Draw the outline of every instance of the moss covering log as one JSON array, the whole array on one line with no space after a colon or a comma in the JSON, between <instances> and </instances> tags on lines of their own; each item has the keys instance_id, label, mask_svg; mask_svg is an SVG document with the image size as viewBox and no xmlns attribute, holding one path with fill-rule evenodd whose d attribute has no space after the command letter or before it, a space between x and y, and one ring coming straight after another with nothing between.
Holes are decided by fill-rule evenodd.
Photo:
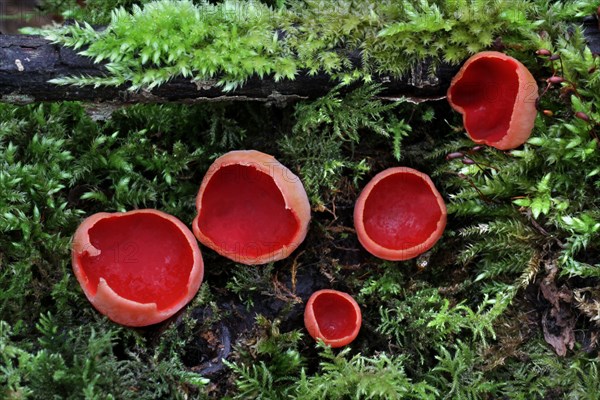
<instances>
[{"instance_id":1,"label":"moss covering log","mask_svg":"<svg viewBox=\"0 0 600 400\"><path fill-rule=\"evenodd\" d=\"M25 104L40 101L65 101L110 102L118 104L147 103L191 103L213 101L255 101L279 103L297 99L317 98L325 95L340 82L323 73L312 75L301 73L293 80L285 79L277 81L270 76L262 78L254 75L236 90L224 91L216 80L197 81L189 78L176 78L154 89L131 91L127 85L116 87L107 86L95 87L91 85L77 87L56 85L48 81L66 76L77 76L98 77L106 75L107 71L103 63L94 64L91 58L79 55L73 49L53 44L39 36L11 35L0 35L0 94L2 103ZM381 84L384 89L380 95L384 98L396 99L406 96L418 101L443 97L458 66L443 64L436 69L435 75L431 75L428 63L422 63L400 78L382 75L374 77L374 81ZM592 52L600 54L600 32L595 18L591 17L584 20L585 34ZM349 57L354 64L360 63L359 53ZM347 89L353 89L354 85L349 85Z\"/></svg>"},{"instance_id":2,"label":"moss covering log","mask_svg":"<svg viewBox=\"0 0 600 400\"><path fill-rule=\"evenodd\" d=\"M17 104L26 104L39 101L68 101L73 100L93 102L108 101L121 104L142 103L167 103L171 102L188 103L228 100L273 102L277 103L297 99L322 97L339 83L324 74L311 75L300 74L293 80L281 80L277 82L271 77L261 78L254 75L242 86L236 90L226 92L219 87L216 80L199 81L183 78L176 78L152 90L129 91L128 86L112 87L103 86L97 88L91 85L81 87L61 86L48 82L53 79L65 76L102 76L107 73L103 64L94 64L90 58L78 55L74 50L53 44L39 36L11 35L0 35L0 94L2 102ZM443 96L457 67L445 65L437 69L436 75L429 75L427 65L423 64L401 79L396 79L386 76L380 76L374 79L385 87L382 96L392 98L407 96L421 100ZM358 58L354 57L354 62L358 62Z\"/></svg>"}]
</instances>

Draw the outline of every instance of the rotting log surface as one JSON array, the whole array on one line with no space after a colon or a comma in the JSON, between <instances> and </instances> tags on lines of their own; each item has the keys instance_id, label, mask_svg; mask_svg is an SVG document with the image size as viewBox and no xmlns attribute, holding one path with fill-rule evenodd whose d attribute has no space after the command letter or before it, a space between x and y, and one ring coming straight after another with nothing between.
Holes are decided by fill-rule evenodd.
<instances>
[{"instance_id":1,"label":"rotting log surface","mask_svg":"<svg viewBox=\"0 0 600 400\"><path fill-rule=\"evenodd\" d=\"M0 35L0 101L10 103L25 104L37 101L52 101L75 100L91 102L109 102L118 104L141 103L159 103L174 102L187 103L226 100L251 100L277 103L299 98L314 98L326 94L337 83L324 74L313 76L299 74L295 80L284 80L277 82L269 78L252 77L239 89L229 92L224 92L216 85L216 81L193 82L189 79L177 78L151 91L129 91L126 86L118 87L92 87L58 86L47 82L52 79L67 76L100 76L106 74L103 64L93 64L91 59L79 55L71 49L52 44L39 36L9 35ZM422 65L400 80L380 75L374 79L385 87L381 97L390 98L410 97L417 101L443 97L452 77L459 68L444 65L438 68L435 76L429 75L427 65ZM600 31L596 17L589 17L584 20L585 34L592 52L600 54Z\"/></svg>"},{"instance_id":2,"label":"rotting log surface","mask_svg":"<svg viewBox=\"0 0 600 400\"><path fill-rule=\"evenodd\" d=\"M52 44L39 36L7 35L0 35L0 94L2 102L25 104L35 101L81 100L94 102L141 103L191 102L223 100L252 100L276 102L297 98L314 98L325 94L337 84L325 74L313 76L299 74L295 80L283 80L276 82L270 78L252 77L241 87L234 91L224 92L216 85L216 81L205 81L195 82L190 79L176 78L152 90L128 91L127 87L59 86L47 82L51 79L66 76L100 76L106 74L103 64L93 64L90 58L80 56L71 49ZM384 96L390 97L413 96L417 98L426 98L443 96L450 80L456 71L456 67L444 66L440 67L436 76L428 76L426 66L415 70L411 76L400 81L380 76L377 80L385 86Z\"/></svg>"}]
</instances>

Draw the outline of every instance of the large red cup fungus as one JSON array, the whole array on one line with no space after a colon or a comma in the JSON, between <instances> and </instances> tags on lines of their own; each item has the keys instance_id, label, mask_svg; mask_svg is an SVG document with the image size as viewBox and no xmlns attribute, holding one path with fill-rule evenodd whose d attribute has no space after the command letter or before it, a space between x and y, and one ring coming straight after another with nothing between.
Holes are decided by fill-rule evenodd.
<instances>
[{"instance_id":1,"label":"large red cup fungus","mask_svg":"<svg viewBox=\"0 0 600 400\"><path fill-rule=\"evenodd\" d=\"M309 299L306 306L304 316L304 320L306 328L313 339L321 339L326 344L334 348L345 346L354 340L358 336L362 321L362 315L358 304L349 294L335 290L325 289L313 293Z\"/></svg>"},{"instance_id":2,"label":"large red cup fungus","mask_svg":"<svg viewBox=\"0 0 600 400\"><path fill-rule=\"evenodd\" d=\"M253 150L230 152L218 158L212 165L202 181L196 200L197 215L192 224L194 233L200 242L226 257L238 262L251 265L267 263L285 258L297 248L305 238L310 220L310 205L304 188L299 178L272 156Z\"/></svg>"},{"instance_id":3,"label":"large red cup fungus","mask_svg":"<svg viewBox=\"0 0 600 400\"><path fill-rule=\"evenodd\" d=\"M157 210L148 209L118 213L97 213L84 220L75 232L72 245L72 264L74 272L86 296L95 308L113 321L123 325L135 327L151 325L167 319L188 303L198 291L203 278L203 261L198 244L191 231L177 218Z\"/></svg>"},{"instance_id":4,"label":"large red cup fungus","mask_svg":"<svg viewBox=\"0 0 600 400\"><path fill-rule=\"evenodd\" d=\"M491 146L503 150L516 148L525 142L529 137L533 128L537 112L536 107L536 101L538 97L538 87L534 78L526 67L517 60L500 52L486 51L477 54L468 59L453 79L446 95L451 107L463 115L463 124L469 136L474 142Z\"/></svg>"},{"instance_id":5,"label":"large red cup fungus","mask_svg":"<svg viewBox=\"0 0 600 400\"><path fill-rule=\"evenodd\" d=\"M395 261L411 259L430 249L442 235L446 225L447 213L445 203L429 177L425 174L408 167L395 167L380 172L368 183L359 196L354 209L354 222L359 241L367 251L380 258Z\"/></svg>"}]
</instances>

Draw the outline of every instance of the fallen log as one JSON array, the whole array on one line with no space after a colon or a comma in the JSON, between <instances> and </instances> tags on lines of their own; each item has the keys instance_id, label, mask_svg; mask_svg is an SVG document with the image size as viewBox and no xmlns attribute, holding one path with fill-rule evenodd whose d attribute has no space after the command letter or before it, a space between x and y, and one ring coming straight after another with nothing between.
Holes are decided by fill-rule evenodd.
<instances>
[{"instance_id":1,"label":"fallen log","mask_svg":"<svg viewBox=\"0 0 600 400\"><path fill-rule=\"evenodd\" d=\"M5 103L24 104L41 101L64 101L109 102L115 104L150 103L165 103L169 102L190 103L210 101L258 101L279 103L295 99L320 97L336 86L336 82L324 74L315 75L299 74L295 80L283 80L276 82L270 78L251 77L241 88L224 93L214 80L195 81L178 77L153 90L129 91L127 87L60 86L47 82L52 79L67 76L101 76L107 73L102 64L94 64L90 58L81 56L71 49L53 44L39 36L13 35L0 35L0 101ZM452 77L459 70L457 66L443 65L437 68L435 75L431 75L427 63L418 66L401 79L384 76L375 77L374 81L382 84L384 90L380 96L384 98L394 99L405 97L418 101L440 98L444 96ZM584 31L590 47L594 53L600 53L600 30L595 16L584 19Z\"/></svg>"}]
</instances>

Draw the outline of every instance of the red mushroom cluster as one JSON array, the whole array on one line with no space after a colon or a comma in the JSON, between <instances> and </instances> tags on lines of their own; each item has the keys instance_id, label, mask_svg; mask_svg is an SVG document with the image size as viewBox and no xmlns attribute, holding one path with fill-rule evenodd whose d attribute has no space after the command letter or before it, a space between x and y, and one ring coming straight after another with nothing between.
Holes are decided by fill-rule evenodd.
<instances>
[{"instance_id":1,"label":"red mushroom cluster","mask_svg":"<svg viewBox=\"0 0 600 400\"><path fill-rule=\"evenodd\" d=\"M128 326L145 326L163 321L177 312L194 297L203 279L203 260L196 239L219 254L244 264L262 264L287 258L306 238L310 217L310 203L300 179L272 156L254 150L230 152L216 159L202 181L196 199L197 214L192 223L193 233L177 218L157 210L138 210L122 213L97 213L84 220L75 233L72 246L72 263L75 274L86 296L96 309L118 323ZM380 172L366 186L355 203L354 222L359 241L368 252L379 258L396 261L412 259L432 248L443 234L447 220L446 204L428 175L408 167L395 167ZM501 53L488 51L470 57L453 79L447 95L450 105L463 115L465 129L473 141L502 149L511 149L523 144L530 135L536 115L537 86L534 78L520 62ZM362 320L361 309L348 293L325 289L313 293L306 305L304 316L305 326L311 336L333 347L346 346L358 336ZM450 158L464 157L464 153L456 152Z\"/></svg>"},{"instance_id":2,"label":"red mushroom cluster","mask_svg":"<svg viewBox=\"0 0 600 400\"><path fill-rule=\"evenodd\" d=\"M137 210L124 213L97 213L84 220L75 232L72 245L72 264L74 272L86 296L95 308L115 322L128 326L145 326L163 321L173 315L192 299L198 290L203 279L203 260L196 239L224 256L245 264L261 264L285 258L301 244L306 235L310 218L310 207L304 187L297 176L271 156L252 150L230 152L217 159L206 174L198 193L196 205L198 213L192 224L195 235L177 218L157 210Z\"/></svg>"},{"instance_id":3,"label":"red mushroom cluster","mask_svg":"<svg viewBox=\"0 0 600 400\"><path fill-rule=\"evenodd\" d=\"M394 261L411 259L430 249L440 239L446 226L447 214L445 203L429 177L425 174L408 167L397 167L385 170L375 176L362 191L356 203L354 211L354 223L359 241L367 251L380 258ZM360 308L354 299L347 293L326 289L315 292L307 302L304 315L305 326L311 337L321 340L332 347L342 347L353 341L358 335L362 320Z\"/></svg>"}]
</instances>

